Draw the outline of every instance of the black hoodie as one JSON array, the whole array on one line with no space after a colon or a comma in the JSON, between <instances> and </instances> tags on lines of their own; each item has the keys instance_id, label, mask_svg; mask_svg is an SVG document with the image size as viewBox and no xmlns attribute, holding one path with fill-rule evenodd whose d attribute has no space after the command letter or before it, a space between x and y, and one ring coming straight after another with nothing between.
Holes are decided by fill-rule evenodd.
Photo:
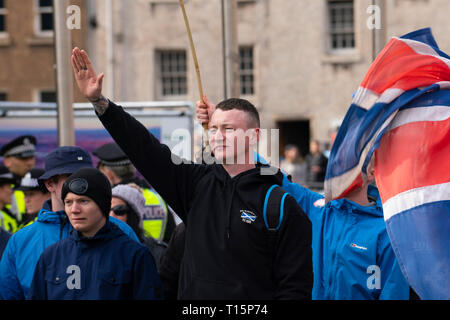
<instances>
[{"instance_id":1,"label":"black hoodie","mask_svg":"<svg viewBox=\"0 0 450 320\"><path fill-rule=\"evenodd\" d=\"M281 185L282 175L280 171L273 175L261 175L261 165L231 178L221 164L205 165L189 163L180 163L180 159L172 155L168 147L162 144L141 124L118 106L110 102L109 107L103 115L99 117L104 126L140 172L183 220L186 226L185 250L181 268L178 298L183 299L310 299L313 281L311 240L312 236L311 223L297 203L291 196L287 196L281 226L278 231L276 250L273 258L269 247L269 235L262 216L264 200L267 190L274 184ZM252 223L240 218L243 210L257 216Z\"/></svg>"}]
</instances>

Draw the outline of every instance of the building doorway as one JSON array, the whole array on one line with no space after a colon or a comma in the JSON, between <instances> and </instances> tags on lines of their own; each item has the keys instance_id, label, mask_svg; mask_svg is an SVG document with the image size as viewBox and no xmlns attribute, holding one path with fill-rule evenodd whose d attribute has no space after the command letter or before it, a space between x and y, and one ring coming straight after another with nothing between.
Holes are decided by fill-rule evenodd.
<instances>
[{"instance_id":1,"label":"building doorway","mask_svg":"<svg viewBox=\"0 0 450 320\"><path fill-rule=\"evenodd\" d=\"M286 145L290 144L294 144L299 148L300 152L303 157L309 152L310 130L310 125L309 120L295 120L291 121L277 121L276 125L279 130L279 153L282 158L284 154L284 149Z\"/></svg>"}]
</instances>

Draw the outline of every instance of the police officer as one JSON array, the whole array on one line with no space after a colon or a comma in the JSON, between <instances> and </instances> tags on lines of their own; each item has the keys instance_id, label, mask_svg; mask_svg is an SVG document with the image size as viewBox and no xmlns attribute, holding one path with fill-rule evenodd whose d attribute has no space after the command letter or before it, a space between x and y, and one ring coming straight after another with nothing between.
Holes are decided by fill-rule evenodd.
<instances>
[{"instance_id":1,"label":"police officer","mask_svg":"<svg viewBox=\"0 0 450 320\"><path fill-rule=\"evenodd\" d=\"M16 232L19 226L19 222L16 218L14 214L7 208L7 205L11 204L13 193L13 189L12 187L16 182L12 173L4 166L0 166L0 227L12 233Z\"/></svg>"},{"instance_id":2,"label":"police officer","mask_svg":"<svg viewBox=\"0 0 450 320\"><path fill-rule=\"evenodd\" d=\"M139 179L136 175L136 169L126 155L116 143L106 143L92 152L99 160L97 167L110 181L111 185L134 183L143 189L143 194L146 201L146 213L142 220L142 224L144 231L158 241L168 243L171 235L175 227L175 220L173 215L169 210L165 202L158 193L151 189L150 185L145 180Z\"/></svg>"},{"instance_id":3,"label":"police officer","mask_svg":"<svg viewBox=\"0 0 450 320\"><path fill-rule=\"evenodd\" d=\"M0 150L0 156L4 157L3 163L14 176L16 180L15 184L18 186L22 177L35 166L35 156L36 148L35 148L37 141L35 137L31 135L23 135L15 138L3 146ZM13 214L18 222L22 220L22 215L26 212L24 194L21 190L15 190L12 201L8 208Z\"/></svg>"},{"instance_id":4,"label":"police officer","mask_svg":"<svg viewBox=\"0 0 450 320\"><path fill-rule=\"evenodd\" d=\"M38 183L38 178L44 174L46 170L39 168L33 168L27 173L25 175L21 180L20 186L15 190L20 190L24 192L25 198L26 213L22 216L21 227L29 224L30 223L34 222L37 217L38 213L43 206L44 202L50 199L50 194L46 188Z\"/></svg>"}]
</instances>

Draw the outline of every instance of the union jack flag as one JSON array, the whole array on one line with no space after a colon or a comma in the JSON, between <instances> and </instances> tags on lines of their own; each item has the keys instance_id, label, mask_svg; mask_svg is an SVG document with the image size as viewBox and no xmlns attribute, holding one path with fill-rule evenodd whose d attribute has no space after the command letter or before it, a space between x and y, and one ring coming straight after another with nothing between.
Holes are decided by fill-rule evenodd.
<instances>
[{"instance_id":1,"label":"union jack flag","mask_svg":"<svg viewBox=\"0 0 450 320\"><path fill-rule=\"evenodd\" d=\"M450 57L439 49L430 29L426 28L390 40L374 61L353 98L352 103L343 121L330 154L325 182L325 197L327 201L344 197L362 185L362 172L366 172L367 166L373 155L375 159L375 180L380 193L387 230L400 267L406 279L422 299L450 299Z\"/></svg>"}]
</instances>

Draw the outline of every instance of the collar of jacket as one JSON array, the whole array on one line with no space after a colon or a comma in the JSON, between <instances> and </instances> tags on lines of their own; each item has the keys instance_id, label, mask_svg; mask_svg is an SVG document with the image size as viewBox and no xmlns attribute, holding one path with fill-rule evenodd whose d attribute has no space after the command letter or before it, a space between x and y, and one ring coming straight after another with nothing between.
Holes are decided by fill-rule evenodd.
<instances>
[{"instance_id":1,"label":"collar of jacket","mask_svg":"<svg viewBox=\"0 0 450 320\"><path fill-rule=\"evenodd\" d=\"M41 210L39 211L37 221L46 223L61 224L62 224L68 221L68 219L64 211L63 210L55 212L54 213L51 209L51 200L47 200L44 204Z\"/></svg>"},{"instance_id":2,"label":"collar of jacket","mask_svg":"<svg viewBox=\"0 0 450 320\"><path fill-rule=\"evenodd\" d=\"M117 237L121 234L121 232L118 226L108 220L105 224L94 236L90 237L81 237L81 233L72 228L69 237L73 240L77 242L81 242L88 245L96 243Z\"/></svg>"},{"instance_id":3,"label":"collar of jacket","mask_svg":"<svg viewBox=\"0 0 450 320\"><path fill-rule=\"evenodd\" d=\"M372 204L367 206L363 206L356 203L347 199L338 199L330 201L327 205L348 213L352 212L356 214L372 215L379 217L383 217L383 213L381 205L378 201L374 204Z\"/></svg>"},{"instance_id":4,"label":"collar of jacket","mask_svg":"<svg viewBox=\"0 0 450 320\"><path fill-rule=\"evenodd\" d=\"M277 184L281 186L283 179L283 175L279 169L263 163L257 162L255 164L255 168L245 171L233 177L232 178L221 164L216 164L211 166L213 170L215 177L225 185L226 185L229 180L233 181L238 180L246 176L259 176L262 180L267 181L268 177L272 180L272 184ZM275 173L271 175L269 174L262 174L262 169L272 170L270 171Z\"/></svg>"}]
</instances>

